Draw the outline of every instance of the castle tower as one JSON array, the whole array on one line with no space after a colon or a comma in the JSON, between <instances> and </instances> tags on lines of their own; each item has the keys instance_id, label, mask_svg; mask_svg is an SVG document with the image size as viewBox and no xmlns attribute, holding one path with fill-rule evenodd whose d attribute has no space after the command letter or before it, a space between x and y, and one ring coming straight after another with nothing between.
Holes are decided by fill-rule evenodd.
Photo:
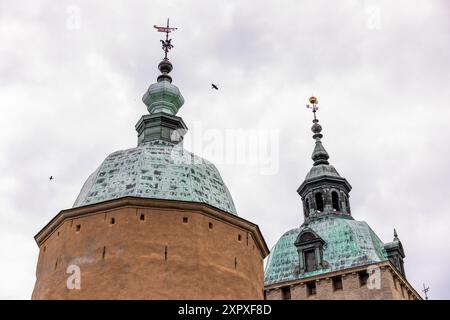
<instances>
[{"instance_id":1,"label":"castle tower","mask_svg":"<svg viewBox=\"0 0 450 320\"><path fill-rule=\"evenodd\" d=\"M158 66L161 73L144 94L143 101L147 107L149 114L142 116L136 125L138 136L138 147L111 153L89 177L83 186L72 208L60 212L34 237L40 249L32 299L263 299L263 259L269 254L268 249L257 225L238 216L230 194L217 169L213 164L184 149L182 143L187 127L181 118L176 115L184 100L178 88L172 84L171 72L173 67L166 54L172 46L167 36L173 29L168 26L157 29L166 33L166 41L162 40L165 56Z\"/></svg>"},{"instance_id":2,"label":"castle tower","mask_svg":"<svg viewBox=\"0 0 450 320\"><path fill-rule=\"evenodd\" d=\"M366 222L353 219L349 197L350 185L329 162L329 156L322 143L322 128L316 116L317 106L317 99L311 96L310 100L314 114L312 130L315 145L312 156L313 166L297 191L302 200L304 221L299 228L290 229L281 237L271 251L267 262L265 274L265 291L266 299L422 299L406 279L403 263L404 251L396 232L392 242L384 244Z\"/></svg>"}]
</instances>

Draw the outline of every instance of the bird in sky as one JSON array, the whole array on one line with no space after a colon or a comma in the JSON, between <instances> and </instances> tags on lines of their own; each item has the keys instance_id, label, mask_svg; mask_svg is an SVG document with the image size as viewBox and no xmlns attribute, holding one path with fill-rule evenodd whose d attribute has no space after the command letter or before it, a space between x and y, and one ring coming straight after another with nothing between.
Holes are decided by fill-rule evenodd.
<instances>
[{"instance_id":1,"label":"bird in sky","mask_svg":"<svg viewBox=\"0 0 450 320\"><path fill-rule=\"evenodd\" d=\"M218 86L212 83L211 86L212 84L212 89L218 90Z\"/></svg>"},{"instance_id":2,"label":"bird in sky","mask_svg":"<svg viewBox=\"0 0 450 320\"><path fill-rule=\"evenodd\" d=\"M49 179L49 181L53 180L53 176L50 176Z\"/></svg>"}]
</instances>

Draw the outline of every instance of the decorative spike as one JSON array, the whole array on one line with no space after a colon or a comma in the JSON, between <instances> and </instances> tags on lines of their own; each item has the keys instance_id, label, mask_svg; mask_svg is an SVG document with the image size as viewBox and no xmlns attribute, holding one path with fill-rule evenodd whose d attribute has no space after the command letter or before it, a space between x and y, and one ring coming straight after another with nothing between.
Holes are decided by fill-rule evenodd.
<instances>
[{"instance_id":1,"label":"decorative spike","mask_svg":"<svg viewBox=\"0 0 450 320\"><path fill-rule=\"evenodd\" d=\"M398 241L399 240L398 235L395 228L394 229L394 241Z\"/></svg>"}]
</instances>

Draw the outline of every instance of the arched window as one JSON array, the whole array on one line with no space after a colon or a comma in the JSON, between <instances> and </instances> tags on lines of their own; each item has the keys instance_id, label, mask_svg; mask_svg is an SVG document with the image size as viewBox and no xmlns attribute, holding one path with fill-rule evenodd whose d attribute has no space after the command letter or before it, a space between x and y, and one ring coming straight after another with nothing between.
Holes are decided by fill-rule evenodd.
<instances>
[{"instance_id":1,"label":"arched window","mask_svg":"<svg viewBox=\"0 0 450 320\"><path fill-rule=\"evenodd\" d=\"M335 211L339 211L340 210L339 205L339 197L337 192L335 191L333 191L332 194L332 206Z\"/></svg>"},{"instance_id":2,"label":"arched window","mask_svg":"<svg viewBox=\"0 0 450 320\"><path fill-rule=\"evenodd\" d=\"M309 203L309 199L306 199L305 204L305 214L307 218L309 215L310 206Z\"/></svg>"},{"instance_id":3,"label":"arched window","mask_svg":"<svg viewBox=\"0 0 450 320\"><path fill-rule=\"evenodd\" d=\"M315 194L316 209L319 211L323 212L324 208L323 199L322 194L319 192Z\"/></svg>"}]
</instances>

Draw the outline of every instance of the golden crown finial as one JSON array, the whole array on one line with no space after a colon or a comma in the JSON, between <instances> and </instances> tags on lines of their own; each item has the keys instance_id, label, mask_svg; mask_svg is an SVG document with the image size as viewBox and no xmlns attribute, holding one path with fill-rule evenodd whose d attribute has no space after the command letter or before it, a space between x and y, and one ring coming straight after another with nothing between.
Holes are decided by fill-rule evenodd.
<instances>
[{"instance_id":1,"label":"golden crown finial","mask_svg":"<svg viewBox=\"0 0 450 320\"><path fill-rule=\"evenodd\" d=\"M318 101L316 97L315 96L311 96L309 99L309 102L314 105L319 103L318 102Z\"/></svg>"}]
</instances>

